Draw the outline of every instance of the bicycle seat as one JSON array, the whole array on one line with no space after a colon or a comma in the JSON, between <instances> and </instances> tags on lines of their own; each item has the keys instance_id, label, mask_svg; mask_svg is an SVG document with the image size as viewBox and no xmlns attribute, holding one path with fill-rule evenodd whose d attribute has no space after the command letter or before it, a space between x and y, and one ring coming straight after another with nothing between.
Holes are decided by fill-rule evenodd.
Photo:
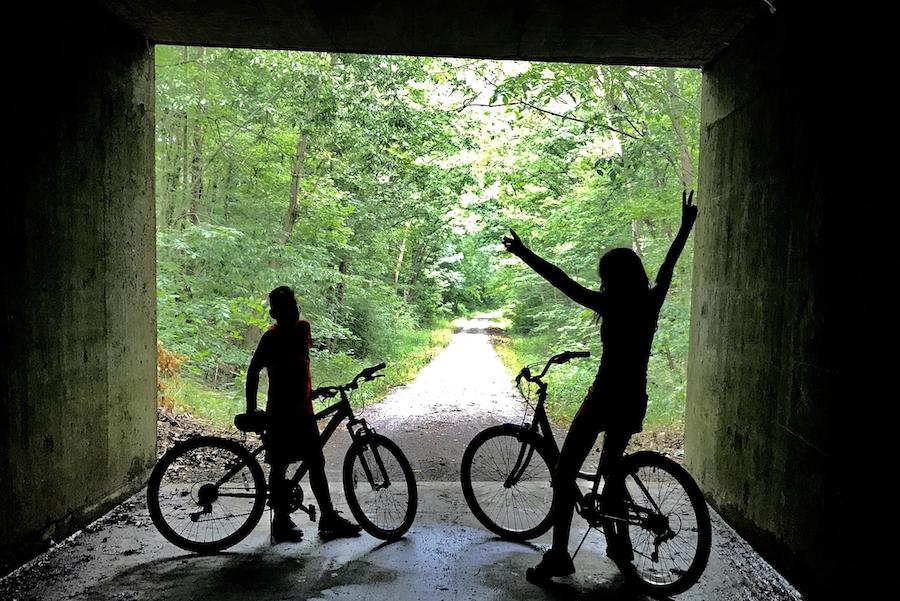
<instances>
[{"instance_id":1,"label":"bicycle seat","mask_svg":"<svg viewBox=\"0 0 900 601\"><path fill-rule=\"evenodd\" d=\"M250 413L242 413L235 416L234 420L234 424L237 429L245 433L252 432L260 434L266 430L268 423L267 416L265 412L258 411Z\"/></svg>"}]
</instances>

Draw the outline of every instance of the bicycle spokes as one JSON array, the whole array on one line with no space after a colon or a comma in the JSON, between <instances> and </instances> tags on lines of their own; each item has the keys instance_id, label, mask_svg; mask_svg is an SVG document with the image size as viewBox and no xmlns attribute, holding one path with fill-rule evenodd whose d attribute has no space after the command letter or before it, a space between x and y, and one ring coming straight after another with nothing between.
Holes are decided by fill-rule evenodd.
<instances>
[{"instance_id":1,"label":"bicycle spokes","mask_svg":"<svg viewBox=\"0 0 900 601\"><path fill-rule=\"evenodd\" d=\"M259 490L246 464L225 449L214 449L218 453L212 457L206 448L202 447L184 453L171 462L160 478L158 500L161 514L175 535L199 544L221 540L236 532L244 523L258 501Z\"/></svg>"},{"instance_id":2,"label":"bicycle spokes","mask_svg":"<svg viewBox=\"0 0 900 601\"><path fill-rule=\"evenodd\" d=\"M493 529L514 536L518 533L527 533L543 527L547 522L552 501L552 473L545 457L537 452L533 444L520 441L515 435L498 432L496 436L490 436L476 445L467 457L466 484L469 488L470 503L477 506L477 515L483 523L487 522Z\"/></svg>"},{"instance_id":3,"label":"bicycle spokes","mask_svg":"<svg viewBox=\"0 0 900 601\"><path fill-rule=\"evenodd\" d=\"M642 466L625 478L627 517L624 527L628 528L634 558L634 566L642 578L655 584L663 584L680 579L689 569L698 553L699 544L698 531L698 520L686 491L669 472L650 466Z\"/></svg>"},{"instance_id":4,"label":"bicycle spokes","mask_svg":"<svg viewBox=\"0 0 900 601\"><path fill-rule=\"evenodd\" d=\"M525 442L521 443L519 453L513 466L511 467L510 472L504 482L504 487L509 488L516 485L525 474L531 464L532 457L534 453L534 446Z\"/></svg>"},{"instance_id":5,"label":"bicycle spokes","mask_svg":"<svg viewBox=\"0 0 900 601\"><path fill-rule=\"evenodd\" d=\"M361 524L373 535L388 539L402 535L411 524L416 502L415 483L409 464L397 447L382 437L374 437L370 442L350 450L345 465L345 489L351 509Z\"/></svg>"}]
</instances>

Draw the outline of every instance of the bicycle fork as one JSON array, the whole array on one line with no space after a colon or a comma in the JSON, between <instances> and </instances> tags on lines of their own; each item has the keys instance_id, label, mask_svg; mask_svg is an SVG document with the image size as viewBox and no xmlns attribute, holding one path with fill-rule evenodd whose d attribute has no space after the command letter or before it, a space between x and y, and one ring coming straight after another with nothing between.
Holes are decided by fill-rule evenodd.
<instances>
[{"instance_id":1,"label":"bicycle fork","mask_svg":"<svg viewBox=\"0 0 900 601\"><path fill-rule=\"evenodd\" d=\"M347 427L350 432L353 439L362 441L363 445L360 450L360 463L372 490L377 491L390 488L391 482L377 446L371 443L374 438L375 431L363 420L359 419L354 419L349 422ZM376 473L374 473L364 454L367 450L370 452L377 468ZM355 432L352 428L354 426L359 426ZM375 477L380 474L380 479Z\"/></svg>"}]
</instances>

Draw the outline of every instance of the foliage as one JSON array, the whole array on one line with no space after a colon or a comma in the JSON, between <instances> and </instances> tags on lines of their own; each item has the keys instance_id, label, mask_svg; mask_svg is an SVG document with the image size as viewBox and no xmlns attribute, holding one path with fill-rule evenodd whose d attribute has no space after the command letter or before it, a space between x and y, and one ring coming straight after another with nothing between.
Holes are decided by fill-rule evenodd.
<instances>
[{"instance_id":1,"label":"foliage","mask_svg":"<svg viewBox=\"0 0 900 601\"><path fill-rule=\"evenodd\" d=\"M461 87L471 89L473 78L484 83L482 90L466 94L461 104L468 110L482 110L485 120L504 115L515 127L490 132L480 142L491 151L483 158L482 181L494 191L484 202L483 240L498 240L508 226L513 226L530 247L587 286L598 287L596 267L600 254L614 247L627 246L638 252L652 280L679 226L681 189L695 187L699 138L699 72L683 70L608 66L530 63L515 70L493 63L480 62L469 67L473 73ZM504 354L509 363L536 361L568 348L589 348L599 357L598 331L592 314L569 300L515 259L494 252L488 289L508 305L514 337ZM685 391L692 252L689 244L677 265L669 295L662 311L648 371L649 421L671 422L682 419ZM596 362L567 368L552 401L557 415L572 415L596 372Z\"/></svg>"},{"instance_id":2,"label":"foliage","mask_svg":"<svg viewBox=\"0 0 900 601\"><path fill-rule=\"evenodd\" d=\"M590 317L505 253L497 243L507 225L515 227L529 245L586 284L595 286L598 254L616 246L631 246L642 256L650 274L662 260L677 224L680 189L696 184L699 73L685 70L157 46L157 218L159 337L167 350L184 357L181 395L200 407L224 398L240 401L244 372L261 333L269 324L265 294L279 284L293 285L314 334L314 377L336 381L363 365L390 358L397 366L392 378L406 379L440 341L430 340L433 324L476 309L509 306L518 357L570 346L594 347L598 335ZM651 397L668 417L683 405L692 255L689 247L678 266L669 300L665 305L650 367Z\"/></svg>"}]
</instances>

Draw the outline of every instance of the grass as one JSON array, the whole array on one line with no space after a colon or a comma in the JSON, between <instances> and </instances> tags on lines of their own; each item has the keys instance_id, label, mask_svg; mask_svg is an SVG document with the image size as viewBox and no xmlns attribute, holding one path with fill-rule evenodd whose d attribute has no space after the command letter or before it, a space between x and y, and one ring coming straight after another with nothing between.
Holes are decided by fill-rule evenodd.
<instances>
[{"instance_id":1,"label":"grass","mask_svg":"<svg viewBox=\"0 0 900 601\"><path fill-rule=\"evenodd\" d=\"M536 362L544 363L551 356L566 350L591 350L591 358L575 359L566 364L552 366L545 380L548 384L547 411L552 420L565 424L571 422L596 374L600 356L599 344L588 349L563 348L558 346L552 336L495 335L493 339L495 349L506 367L515 375L524 365ZM648 374L648 406L644 426L679 426L683 424L684 408L684 387L673 381L667 369L660 365L661 361L651 358Z\"/></svg>"},{"instance_id":2,"label":"grass","mask_svg":"<svg viewBox=\"0 0 900 601\"><path fill-rule=\"evenodd\" d=\"M360 358L344 353L313 352L311 359L313 386L345 384L361 370L381 362L386 362L385 377L363 384L350 395L351 404L357 408L382 400L392 388L410 382L449 342L455 329L449 321L439 321L422 328L397 330L391 338L393 345L376 356ZM190 413L220 426L231 426L235 414L245 412L246 406L243 391L243 382L236 382L230 391L215 389L188 375L177 375L164 380L167 402L177 411ZM257 402L261 407L265 406L265 373L264 371ZM330 399L323 402L317 400L314 404L316 410L320 410L335 400Z\"/></svg>"},{"instance_id":3,"label":"grass","mask_svg":"<svg viewBox=\"0 0 900 601\"><path fill-rule=\"evenodd\" d=\"M173 377L166 379L166 391L173 409L177 412L186 412L202 418L220 426L232 426L234 415L245 411L245 403L242 396L238 396L236 393L218 390L209 387L197 380L191 375Z\"/></svg>"},{"instance_id":4,"label":"grass","mask_svg":"<svg viewBox=\"0 0 900 601\"><path fill-rule=\"evenodd\" d=\"M550 418L556 422L567 423L572 419L596 373L596 359L592 358L575 359L566 364L552 366L545 379L548 384L548 396L545 407ZM577 350L566 348L556 348L550 336L517 336L495 335L493 339L495 349L506 367L512 374L516 374L527 364L541 362L541 367L551 355L567 350ZM594 349L589 349L595 355Z\"/></svg>"}]
</instances>

